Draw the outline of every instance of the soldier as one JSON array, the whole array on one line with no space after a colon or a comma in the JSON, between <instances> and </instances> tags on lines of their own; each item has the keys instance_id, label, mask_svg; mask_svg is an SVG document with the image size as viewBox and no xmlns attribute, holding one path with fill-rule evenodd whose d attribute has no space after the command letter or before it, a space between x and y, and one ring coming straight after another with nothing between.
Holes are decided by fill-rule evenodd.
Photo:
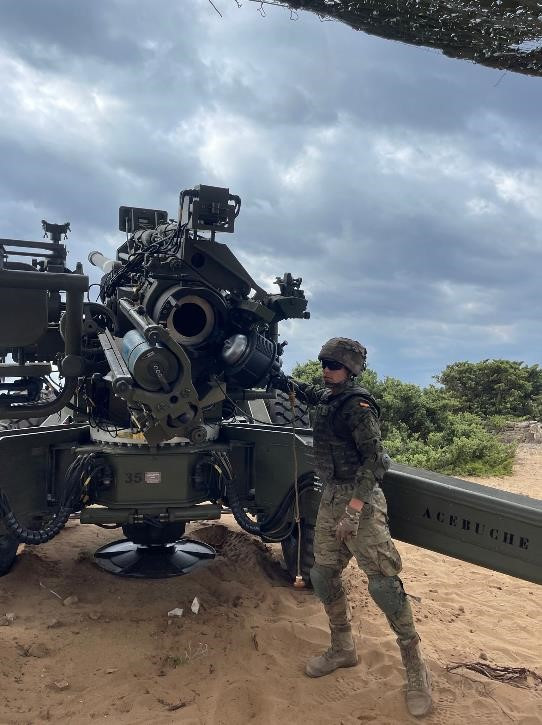
<instances>
[{"instance_id":1,"label":"soldier","mask_svg":"<svg viewBox=\"0 0 542 725\"><path fill-rule=\"evenodd\" d=\"M331 631L331 645L323 654L310 658L304 670L309 677L320 677L340 668L353 666L359 663L351 630L349 606L341 583L341 573L353 555L367 576L369 594L385 615L390 626L396 635L407 677L406 701L409 712L417 717L427 714L432 707L430 675L423 659L410 605L398 575L402 567L401 558L390 536L386 501L380 485L390 460L380 444L379 407L369 392L355 383L355 378L366 366L366 350L359 342L345 338L333 338L324 344L318 357L322 364L325 389L292 380L283 375L273 381L276 388L288 391L293 385L297 396L316 407L313 431L316 468L324 487L316 523L314 544L315 562L310 575L314 590L324 605Z\"/></svg>"}]
</instances>

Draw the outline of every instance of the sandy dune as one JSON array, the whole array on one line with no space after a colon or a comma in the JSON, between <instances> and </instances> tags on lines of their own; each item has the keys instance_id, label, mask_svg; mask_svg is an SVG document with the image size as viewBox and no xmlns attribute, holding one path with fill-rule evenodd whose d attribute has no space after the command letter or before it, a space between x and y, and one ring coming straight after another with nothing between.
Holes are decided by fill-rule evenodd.
<instances>
[{"instance_id":1,"label":"sandy dune","mask_svg":"<svg viewBox=\"0 0 542 725\"><path fill-rule=\"evenodd\" d=\"M415 722L404 710L403 678L397 646L383 618L368 596L363 575L351 564L345 573L353 609L353 623L361 657L360 666L314 681L301 674L305 659L326 645L328 634L322 608L310 592L295 590L285 583L276 547L266 547L243 533L227 518L219 525L192 526L191 534L215 544L220 554L208 568L174 580L142 581L122 580L94 568L90 554L105 541L118 538L118 533L72 523L58 538L41 548L26 547L12 573L0 580L0 615L12 611L16 620L0 629L0 723L87 723L104 720L116 723L256 724L295 723L389 724ZM414 596L413 605L434 681L436 708L423 722L445 724L542 723L542 687L532 682L525 690L491 680L469 671L447 672L447 664L480 660L493 664L528 668L542 674L542 588L401 543L405 589ZM542 446L521 446L514 476L485 483L542 498ZM185 608L182 618L171 620L166 613L175 607ZM202 603L198 615L189 610L195 596ZM78 601L66 607L59 597L77 596Z\"/></svg>"}]
</instances>

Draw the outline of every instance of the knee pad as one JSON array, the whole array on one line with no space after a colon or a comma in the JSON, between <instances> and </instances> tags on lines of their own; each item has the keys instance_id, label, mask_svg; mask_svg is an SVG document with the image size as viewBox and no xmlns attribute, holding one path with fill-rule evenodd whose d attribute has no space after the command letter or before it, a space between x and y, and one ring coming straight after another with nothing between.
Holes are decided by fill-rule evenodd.
<instances>
[{"instance_id":1,"label":"knee pad","mask_svg":"<svg viewBox=\"0 0 542 725\"><path fill-rule=\"evenodd\" d=\"M397 576L372 575L368 577L368 589L372 598L377 605L387 617L393 617L398 615L404 607L406 600L406 595L404 591L401 579Z\"/></svg>"},{"instance_id":2,"label":"knee pad","mask_svg":"<svg viewBox=\"0 0 542 725\"><path fill-rule=\"evenodd\" d=\"M310 576L314 591L323 604L329 604L338 599L342 593L342 587L340 575L340 571L331 567L315 564L310 571Z\"/></svg>"}]
</instances>

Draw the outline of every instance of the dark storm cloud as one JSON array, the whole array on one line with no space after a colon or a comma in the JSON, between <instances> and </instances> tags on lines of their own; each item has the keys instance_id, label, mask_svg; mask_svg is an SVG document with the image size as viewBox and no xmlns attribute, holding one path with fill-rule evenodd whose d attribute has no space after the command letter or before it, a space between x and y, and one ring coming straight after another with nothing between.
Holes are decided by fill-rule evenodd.
<instances>
[{"instance_id":1,"label":"dark storm cloud","mask_svg":"<svg viewBox=\"0 0 542 725\"><path fill-rule=\"evenodd\" d=\"M88 5L84 9L81 4L60 0L24 0L24 2L2 3L2 34L4 42L20 57L37 66L61 69L66 59L70 58L77 63L89 58L117 65L129 65L142 59L137 41L126 32L132 24L133 10L122 15L122 3L107 3L102 0Z\"/></svg>"},{"instance_id":2,"label":"dark storm cloud","mask_svg":"<svg viewBox=\"0 0 542 725\"><path fill-rule=\"evenodd\" d=\"M268 286L287 269L304 278L313 319L285 323L286 366L316 356L323 338L336 334L360 337L368 346L372 365L381 373L424 382L453 360L507 357L535 362L542 335L535 324L540 316L537 273L541 259L542 183L539 121L542 110L541 81L451 60L431 51L365 36L337 23L322 23L310 13L291 23L288 12L275 8L262 19L252 4L239 10L230 0L218 2L223 18L202 0L143 2L114 0L83 4L29 1L2 5L0 69L0 151L3 161L0 206L1 236L37 237L40 218L72 222L71 260L82 258L94 247L112 253L121 236L115 229L119 204L165 208L176 217L179 189L199 182L228 186L244 200L236 235L227 239L256 279Z\"/></svg>"}]
</instances>

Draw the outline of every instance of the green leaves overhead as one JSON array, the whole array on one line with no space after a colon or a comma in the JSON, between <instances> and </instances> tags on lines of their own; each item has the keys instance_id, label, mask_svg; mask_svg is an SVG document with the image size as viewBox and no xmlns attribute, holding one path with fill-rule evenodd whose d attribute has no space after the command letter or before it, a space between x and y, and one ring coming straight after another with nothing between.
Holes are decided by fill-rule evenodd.
<instances>
[{"instance_id":1,"label":"green leaves overhead","mask_svg":"<svg viewBox=\"0 0 542 725\"><path fill-rule=\"evenodd\" d=\"M339 20L358 30L392 40L439 49L449 57L465 59L498 69L542 76L542 9L538 0L293 0L251 0L261 5L279 5L290 9L293 19L297 19L299 9L316 13L323 20Z\"/></svg>"}]
</instances>

